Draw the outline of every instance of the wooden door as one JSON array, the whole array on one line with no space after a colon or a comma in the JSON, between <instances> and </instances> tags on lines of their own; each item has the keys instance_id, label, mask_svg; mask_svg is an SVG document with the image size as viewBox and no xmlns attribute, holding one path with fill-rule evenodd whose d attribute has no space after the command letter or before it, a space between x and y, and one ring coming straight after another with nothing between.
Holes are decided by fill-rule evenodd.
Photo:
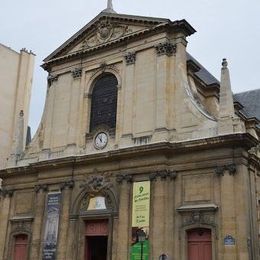
<instances>
[{"instance_id":1,"label":"wooden door","mask_svg":"<svg viewBox=\"0 0 260 260\"><path fill-rule=\"evenodd\" d=\"M207 229L194 229L187 232L188 248L188 260L212 260L212 245L211 234L211 230Z\"/></svg>"},{"instance_id":2,"label":"wooden door","mask_svg":"<svg viewBox=\"0 0 260 260\"><path fill-rule=\"evenodd\" d=\"M28 236L23 234L15 236L14 246L13 257L14 260L26 260L27 258L27 254L28 240Z\"/></svg>"}]
</instances>

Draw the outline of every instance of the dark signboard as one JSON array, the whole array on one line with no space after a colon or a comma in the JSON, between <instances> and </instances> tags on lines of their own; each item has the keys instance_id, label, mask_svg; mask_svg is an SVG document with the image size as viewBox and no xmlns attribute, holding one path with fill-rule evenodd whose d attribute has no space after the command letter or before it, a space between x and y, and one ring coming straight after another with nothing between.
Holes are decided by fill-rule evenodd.
<instances>
[{"instance_id":1,"label":"dark signboard","mask_svg":"<svg viewBox=\"0 0 260 260\"><path fill-rule=\"evenodd\" d=\"M58 233L59 221L60 209L60 205L61 193L50 193L48 194L47 205L47 210L45 226L44 240L43 253L42 260L56 260L57 241Z\"/></svg>"}]
</instances>

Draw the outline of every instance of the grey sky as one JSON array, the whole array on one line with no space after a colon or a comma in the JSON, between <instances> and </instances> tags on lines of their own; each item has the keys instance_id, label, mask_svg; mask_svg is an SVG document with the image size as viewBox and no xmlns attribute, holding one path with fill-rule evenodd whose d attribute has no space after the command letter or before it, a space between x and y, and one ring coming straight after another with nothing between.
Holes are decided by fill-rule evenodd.
<instances>
[{"instance_id":1,"label":"grey sky","mask_svg":"<svg viewBox=\"0 0 260 260\"><path fill-rule=\"evenodd\" d=\"M196 34L188 38L188 51L216 77L219 78L222 57L226 57L229 62L233 92L240 92L260 87L258 79L260 72L260 50L259 46L260 40L260 0L186 0L177 1L169 0L137 0L113 0L114 9L119 13L168 18L172 20L185 19L197 30ZM30 0L11 0L0 3L0 42L18 51L24 47L37 53L31 104L30 124L34 133L37 129L42 113L45 97L47 74L39 67L44 58L80 29L106 7L107 1L103 0L90 1L86 0L46 0L42 1Z\"/></svg>"}]
</instances>

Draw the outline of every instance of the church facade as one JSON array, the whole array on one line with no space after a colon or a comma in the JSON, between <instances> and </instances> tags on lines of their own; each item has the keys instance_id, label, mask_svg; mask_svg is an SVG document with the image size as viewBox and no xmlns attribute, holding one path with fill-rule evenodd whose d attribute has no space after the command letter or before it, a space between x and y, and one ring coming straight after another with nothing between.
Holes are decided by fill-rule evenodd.
<instances>
[{"instance_id":1,"label":"church facade","mask_svg":"<svg viewBox=\"0 0 260 260\"><path fill-rule=\"evenodd\" d=\"M227 60L223 59L220 82L186 51L187 38L196 31L186 20L173 21L166 19L116 14L110 6L44 60L43 68L49 73L46 103L39 129L31 142L24 151L16 154L17 161L10 160L8 166L0 171L3 182L0 199L0 259L7 260L11 259L108 260L162 259L181 260L238 260L260 259L259 250L260 179L259 174L259 122L255 115L246 113L247 108L232 96Z\"/></svg>"}]
</instances>

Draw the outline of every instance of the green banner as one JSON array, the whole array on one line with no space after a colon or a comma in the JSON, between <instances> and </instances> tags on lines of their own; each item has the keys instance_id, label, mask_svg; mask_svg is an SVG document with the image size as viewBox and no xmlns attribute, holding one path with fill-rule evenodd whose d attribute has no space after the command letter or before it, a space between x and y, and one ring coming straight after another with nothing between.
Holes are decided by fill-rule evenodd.
<instances>
[{"instance_id":1,"label":"green banner","mask_svg":"<svg viewBox=\"0 0 260 260\"><path fill-rule=\"evenodd\" d=\"M145 240L142 246L140 242L139 242L135 244L131 247L131 260L141 260L141 253L142 255L142 260L149 260L149 241L147 240ZM143 246L143 248L141 247Z\"/></svg>"},{"instance_id":2,"label":"green banner","mask_svg":"<svg viewBox=\"0 0 260 260\"><path fill-rule=\"evenodd\" d=\"M150 206L150 181L145 181L143 182L135 182L133 185L132 213L132 235L131 256L131 260L149 260L149 228ZM145 233L145 239L142 243L138 241L138 236L137 234L141 231ZM142 254L142 259L141 257Z\"/></svg>"}]
</instances>

